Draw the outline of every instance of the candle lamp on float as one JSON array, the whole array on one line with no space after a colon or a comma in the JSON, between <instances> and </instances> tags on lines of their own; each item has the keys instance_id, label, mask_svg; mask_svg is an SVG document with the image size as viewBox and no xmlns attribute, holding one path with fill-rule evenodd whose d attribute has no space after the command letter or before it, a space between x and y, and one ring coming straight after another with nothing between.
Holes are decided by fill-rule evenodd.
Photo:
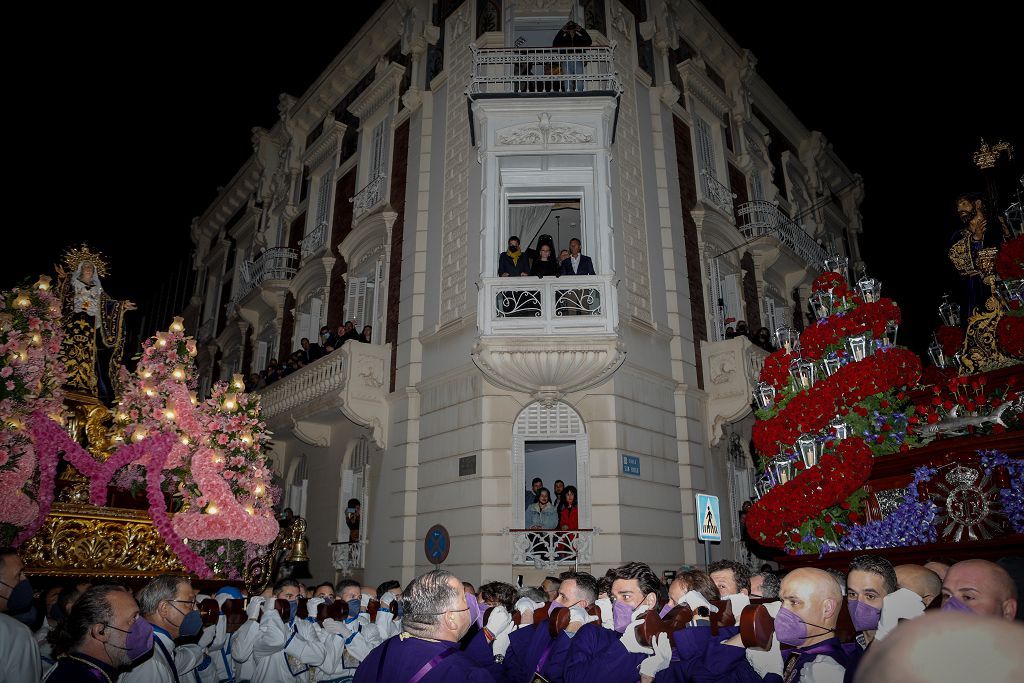
<instances>
[{"instance_id":1,"label":"candle lamp on float","mask_svg":"<svg viewBox=\"0 0 1024 683\"><path fill-rule=\"evenodd\" d=\"M941 319L944 325L952 327L959 327L961 323L960 314L960 307L957 303L949 301L949 294L943 294L943 303L939 306L938 311Z\"/></svg>"},{"instance_id":2,"label":"candle lamp on float","mask_svg":"<svg viewBox=\"0 0 1024 683\"><path fill-rule=\"evenodd\" d=\"M799 334L797 330L787 326L777 328L775 335L776 345L780 348L784 349L788 354L799 350L800 346Z\"/></svg>"},{"instance_id":3,"label":"candle lamp on float","mask_svg":"<svg viewBox=\"0 0 1024 683\"><path fill-rule=\"evenodd\" d=\"M824 264L825 270L834 272L840 274L845 280L849 280L848 273L849 258L836 254L826 258Z\"/></svg>"},{"instance_id":4,"label":"candle lamp on float","mask_svg":"<svg viewBox=\"0 0 1024 683\"><path fill-rule=\"evenodd\" d=\"M849 337L846 341L847 348L853 361L860 361L873 354L874 350L874 346L870 332L863 332L863 333Z\"/></svg>"},{"instance_id":5,"label":"candle lamp on float","mask_svg":"<svg viewBox=\"0 0 1024 683\"><path fill-rule=\"evenodd\" d=\"M857 288L861 296L865 303L876 303L881 297L882 283L877 279L866 276L857 281Z\"/></svg>"},{"instance_id":6,"label":"candle lamp on float","mask_svg":"<svg viewBox=\"0 0 1024 683\"><path fill-rule=\"evenodd\" d=\"M761 381L757 385L753 393L755 401L760 409L769 409L774 405L777 391L774 386L767 382Z\"/></svg>"}]
</instances>

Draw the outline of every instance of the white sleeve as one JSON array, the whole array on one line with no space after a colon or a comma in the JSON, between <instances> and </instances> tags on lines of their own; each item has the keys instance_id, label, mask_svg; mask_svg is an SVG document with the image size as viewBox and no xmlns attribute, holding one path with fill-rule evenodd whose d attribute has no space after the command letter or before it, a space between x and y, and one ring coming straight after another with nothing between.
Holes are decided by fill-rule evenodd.
<instances>
[{"instance_id":1,"label":"white sleeve","mask_svg":"<svg viewBox=\"0 0 1024 683\"><path fill-rule=\"evenodd\" d=\"M373 624L365 624L353 637L351 642L346 645L349 652L353 657L361 662L365 659L369 652L382 642L379 633Z\"/></svg>"},{"instance_id":2,"label":"white sleeve","mask_svg":"<svg viewBox=\"0 0 1024 683\"><path fill-rule=\"evenodd\" d=\"M252 656L258 658L271 656L282 651L287 641L286 637L278 625L280 621L276 624L271 622L255 624L254 635L252 641L251 650ZM243 661L240 658L235 661Z\"/></svg>"},{"instance_id":3,"label":"white sleeve","mask_svg":"<svg viewBox=\"0 0 1024 683\"><path fill-rule=\"evenodd\" d=\"M800 683L843 683L845 675L845 668L834 659L820 654L818 657L803 666L801 670Z\"/></svg>"},{"instance_id":4,"label":"white sleeve","mask_svg":"<svg viewBox=\"0 0 1024 683\"><path fill-rule=\"evenodd\" d=\"M315 632L310 631L312 637L308 640L302 636L301 632L296 631L291 637L285 648L286 654L294 657L304 665L320 667L325 660L326 652L325 647L320 641Z\"/></svg>"},{"instance_id":5,"label":"white sleeve","mask_svg":"<svg viewBox=\"0 0 1024 683\"><path fill-rule=\"evenodd\" d=\"M325 650L325 658L323 662L320 666L321 673L329 678L341 675L345 669L344 664L344 638L336 634L328 632L321 627L318 632L321 643Z\"/></svg>"},{"instance_id":6,"label":"white sleeve","mask_svg":"<svg viewBox=\"0 0 1024 683\"><path fill-rule=\"evenodd\" d=\"M5 643L3 647L4 661L0 662L0 680L21 681L28 681L33 682L41 680L42 674L42 665L38 646L29 628L11 618L10 628L0 629L0 633L5 636L12 636L11 642ZM8 618L5 613L3 617Z\"/></svg>"},{"instance_id":7,"label":"white sleeve","mask_svg":"<svg viewBox=\"0 0 1024 683\"><path fill-rule=\"evenodd\" d=\"M240 626L236 632L230 635L231 655L231 659L240 664L251 659L253 655L253 648L254 642L259 634L258 622L254 620L250 619Z\"/></svg>"},{"instance_id":8,"label":"white sleeve","mask_svg":"<svg viewBox=\"0 0 1024 683\"><path fill-rule=\"evenodd\" d=\"M174 655L174 659L175 667L179 676L185 675L191 672L203 663L205 654L202 648L194 644L175 646Z\"/></svg>"}]
</instances>

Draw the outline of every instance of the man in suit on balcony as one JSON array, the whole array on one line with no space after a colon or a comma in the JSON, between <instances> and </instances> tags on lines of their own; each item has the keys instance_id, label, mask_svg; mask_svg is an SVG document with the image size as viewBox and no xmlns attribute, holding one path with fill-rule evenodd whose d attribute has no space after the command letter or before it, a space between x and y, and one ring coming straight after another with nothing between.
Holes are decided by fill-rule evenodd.
<instances>
[{"instance_id":1,"label":"man in suit on balcony","mask_svg":"<svg viewBox=\"0 0 1024 683\"><path fill-rule=\"evenodd\" d=\"M323 356L323 350L319 344L311 344L308 338L303 337L300 341L302 359L305 364L309 364Z\"/></svg>"},{"instance_id":2,"label":"man in suit on balcony","mask_svg":"<svg viewBox=\"0 0 1024 683\"><path fill-rule=\"evenodd\" d=\"M562 261L561 266L562 275L596 275L591 258L581 253L581 243L580 239L575 237L570 240L570 253L569 257Z\"/></svg>"}]
</instances>

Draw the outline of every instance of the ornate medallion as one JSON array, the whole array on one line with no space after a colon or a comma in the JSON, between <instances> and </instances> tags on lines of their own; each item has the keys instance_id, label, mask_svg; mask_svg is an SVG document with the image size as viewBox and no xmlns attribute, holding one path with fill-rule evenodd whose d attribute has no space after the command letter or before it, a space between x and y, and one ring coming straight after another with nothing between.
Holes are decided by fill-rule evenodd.
<instances>
[{"instance_id":1,"label":"ornate medallion","mask_svg":"<svg viewBox=\"0 0 1024 683\"><path fill-rule=\"evenodd\" d=\"M999 490L989 475L983 473L977 468L958 464L945 475L945 481L938 481L931 497L939 509L936 519L940 526L939 532L942 540L957 542L964 540L989 539L1005 533L1004 521L1000 513Z\"/></svg>"}]
</instances>

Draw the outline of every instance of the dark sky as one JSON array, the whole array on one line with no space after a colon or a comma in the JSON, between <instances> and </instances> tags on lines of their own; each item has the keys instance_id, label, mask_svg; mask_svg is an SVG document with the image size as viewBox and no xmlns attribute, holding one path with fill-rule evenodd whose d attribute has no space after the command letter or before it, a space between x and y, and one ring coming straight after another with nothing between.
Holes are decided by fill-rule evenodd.
<instances>
[{"instance_id":1,"label":"dark sky","mask_svg":"<svg viewBox=\"0 0 1024 683\"><path fill-rule=\"evenodd\" d=\"M349 2L341 10L308 12L301 30L279 32L274 14L251 13L222 18L184 13L164 16L144 30L121 28L124 17L70 16L35 50L7 46L9 113L17 121L8 171L18 174L20 220L5 231L11 241L4 287L49 270L66 244L83 238L112 256L113 273L104 284L111 294L145 303L190 253L189 226L251 153L250 128L274 125L278 92L301 95L373 10L373 3ZM1011 3L977 1L953 11L936 3L905 9L897 1L848 4L801 2L707 2L710 9L741 44L756 53L759 71L809 128L822 130L849 167L865 177L863 246L870 270L904 308L905 328L920 352L936 322L935 308L943 290L954 287L944 259L947 237L956 226L952 203L957 192L982 187L969 159L980 135L1012 141L1024 155L1024 127L1020 119L1020 14L1009 16Z\"/></svg>"}]
</instances>

